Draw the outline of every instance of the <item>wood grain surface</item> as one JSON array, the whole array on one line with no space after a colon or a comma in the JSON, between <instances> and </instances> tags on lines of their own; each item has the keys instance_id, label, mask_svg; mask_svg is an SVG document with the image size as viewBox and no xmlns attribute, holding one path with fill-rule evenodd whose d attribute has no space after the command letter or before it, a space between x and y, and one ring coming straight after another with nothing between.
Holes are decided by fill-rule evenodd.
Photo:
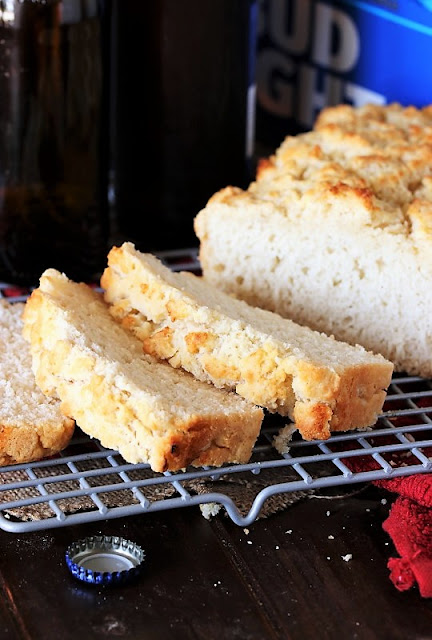
<instances>
[{"instance_id":1,"label":"wood grain surface","mask_svg":"<svg viewBox=\"0 0 432 640\"><path fill-rule=\"evenodd\" d=\"M400 594L388 578L387 559L396 553L382 525L391 505L392 495L375 487L365 485L341 497L323 494L300 501L277 514L256 522L246 529L237 526L221 512L210 520L205 520L198 506L28 534L0 533L0 639L5 640L96 640L121 638L128 640L275 640L293 639L424 640L432 637L432 601L422 599L416 588ZM135 583L121 587L96 587L82 584L70 575L64 559L65 549L73 541L91 534L119 535L135 541L146 550L145 571Z\"/></svg>"}]
</instances>

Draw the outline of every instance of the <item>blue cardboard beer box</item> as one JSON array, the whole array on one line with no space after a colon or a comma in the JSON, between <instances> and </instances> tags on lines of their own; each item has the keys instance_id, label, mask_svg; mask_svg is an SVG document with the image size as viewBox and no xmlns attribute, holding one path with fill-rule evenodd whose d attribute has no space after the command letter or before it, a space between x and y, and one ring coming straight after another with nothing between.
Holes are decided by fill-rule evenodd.
<instances>
[{"instance_id":1,"label":"blue cardboard beer box","mask_svg":"<svg viewBox=\"0 0 432 640\"><path fill-rule=\"evenodd\" d=\"M277 147L285 136L310 129L319 111L327 105L345 103L359 106L368 102L382 104L393 102L420 107L432 102L432 0L260 0L258 21L256 133L257 144L271 148Z\"/></svg>"}]
</instances>

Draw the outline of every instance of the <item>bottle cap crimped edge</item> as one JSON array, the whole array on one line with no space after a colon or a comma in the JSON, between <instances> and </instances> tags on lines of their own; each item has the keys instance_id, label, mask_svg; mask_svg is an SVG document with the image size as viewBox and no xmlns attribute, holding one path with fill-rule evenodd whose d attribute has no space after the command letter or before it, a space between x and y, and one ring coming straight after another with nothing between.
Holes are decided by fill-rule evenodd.
<instances>
[{"instance_id":1,"label":"bottle cap crimped edge","mask_svg":"<svg viewBox=\"0 0 432 640\"><path fill-rule=\"evenodd\" d=\"M69 545L65 553L66 563L72 575L77 579L88 584L103 585L112 585L127 584L137 577L142 572L145 556L143 549L135 543L122 537L101 535L87 537L74 542Z\"/></svg>"}]
</instances>

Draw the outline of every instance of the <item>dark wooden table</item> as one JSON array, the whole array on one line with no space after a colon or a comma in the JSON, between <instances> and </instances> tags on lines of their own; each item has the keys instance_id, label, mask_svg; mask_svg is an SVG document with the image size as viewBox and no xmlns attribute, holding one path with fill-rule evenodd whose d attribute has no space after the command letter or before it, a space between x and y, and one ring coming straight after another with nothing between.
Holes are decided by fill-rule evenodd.
<instances>
[{"instance_id":1,"label":"dark wooden table","mask_svg":"<svg viewBox=\"0 0 432 640\"><path fill-rule=\"evenodd\" d=\"M257 521L244 530L221 513L207 521L196 506L89 524L24 534L0 532L1 556L0 636L2 640L87 640L113 638L132 640L229 640L335 639L424 640L432 638L432 600L421 598L416 588L400 594L388 578L387 559L396 553L382 526L391 504L392 495L371 485L364 485L341 497L321 495L300 501L279 513ZM93 534L121 535L135 541L145 549L147 557L144 574L136 582L127 586L106 588L84 585L70 575L64 559L65 548L74 540Z\"/></svg>"}]
</instances>

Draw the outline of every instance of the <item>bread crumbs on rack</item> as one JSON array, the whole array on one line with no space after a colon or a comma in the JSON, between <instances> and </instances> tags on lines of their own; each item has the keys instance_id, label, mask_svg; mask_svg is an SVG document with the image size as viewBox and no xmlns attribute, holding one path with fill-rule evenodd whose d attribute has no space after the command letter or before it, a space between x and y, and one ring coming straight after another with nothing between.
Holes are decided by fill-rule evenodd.
<instances>
[{"instance_id":1,"label":"bread crumbs on rack","mask_svg":"<svg viewBox=\"0 0 432 640\"><path fill-rule=\"evenodd\" d=\"M222 506L216 503L212 502L213 503L201 504L199 506L201 511L204 518L208 520L213 516L216 516L219 512Z\"/></svg>"},{"instance_id":2,"label":"bread crumbs on rack","mask_svg":"<svg viewBox=\"0 0 432 640\"><path fill-rule=\"evenodd\" d=\"M343 555L341 557L345 562L349 562L352 558L353 557L352 554L348 553L349 554Z\"/></svg>"},{"instance_id":3,"label":"bread crumbs on rack","mask_svg":"<svg viewBox=\"0 0 432 640\"><path fill-rule=\"evenodd\" d=\"M294 433L298 430L295 424L289 423L279 430L278 434L274 436L273 441L273 445L276 450L282 455L288 453L290 449L289 443L291 442Z\"/></svg>"}]
</instances>

